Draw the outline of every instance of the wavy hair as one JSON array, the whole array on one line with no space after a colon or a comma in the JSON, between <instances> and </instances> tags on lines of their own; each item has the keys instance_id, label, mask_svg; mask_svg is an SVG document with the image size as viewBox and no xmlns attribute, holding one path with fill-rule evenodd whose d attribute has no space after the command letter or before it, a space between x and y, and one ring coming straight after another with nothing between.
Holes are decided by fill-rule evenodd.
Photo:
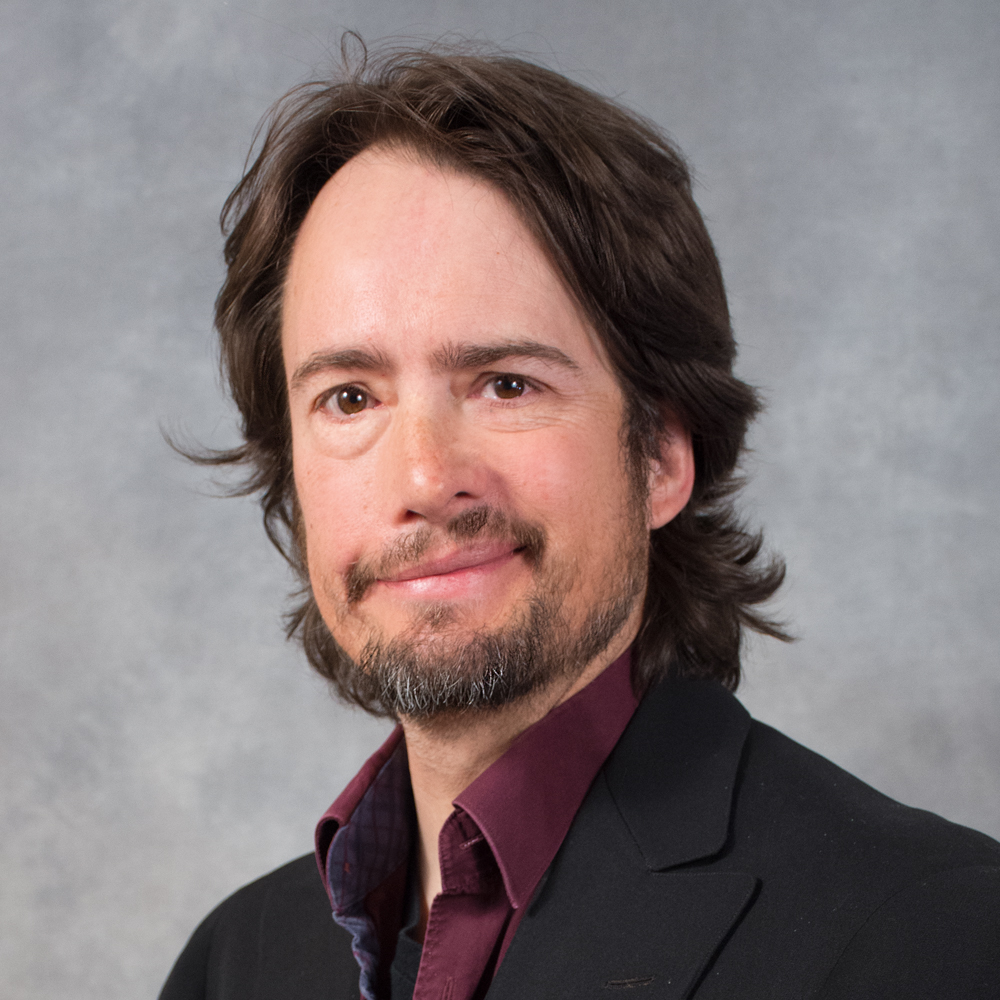
<instances>
[{"instance_id":1,"label":"wavy hair","mask_svg":"<svg viewBox=\"0 0 1000 1000\"><path fill-rule=\"evenodd\" d=\"M371 56L363 46L352 60L345 35L343 68L336 79L299 85L274 105L255 135L256 156L221 212L227 274L215 305L223 374L241 416L242 446L190 456L204 464L244 467L248 473L232 494L260 494L265 530L303 582L286 622L288 635L301 641L311 665L347 699L378 715L385 711L351 684L352 666L323 622L309 585L292 472L290 423L281 348L281 305L286 270L299 226L324 183L347 161L372 145L401 148L489 183L502 192L522 217L600 336L627 403L623 442L636 475L657 452L666 410L678 418L691 434L697 474L691 499L679 516L650 534L648 583L641 628L633 646L633 683L639 692L667 673L714 678L733 690L740 681L740 648L746 629L787 640L784 628L759 610L783 582L784 566L779 558L761 559L762 535L748 531L735 513L734 496L741 483L736 471L748 425L761 408L757 392L731 374L736 351L719 262L691 191L690 174L681 154L652 122L544 67L483 46L388 49Z\"/></svg>"}]
</instances>

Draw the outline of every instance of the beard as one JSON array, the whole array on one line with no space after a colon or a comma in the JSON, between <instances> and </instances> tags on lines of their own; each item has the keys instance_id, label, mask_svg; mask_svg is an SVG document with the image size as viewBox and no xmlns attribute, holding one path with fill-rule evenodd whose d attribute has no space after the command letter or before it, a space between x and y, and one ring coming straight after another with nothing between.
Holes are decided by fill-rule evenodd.
<instances>
[{"instance_id":1,"label":"beard","mask_svg":"<svg viewBox=\"0 0 1000 1000\"><path fill-rule=\"evenodd\" d=\"M424 722L445 715L496 709L516 702L560 679L573 679L611 643L627 621L647 582L648 538L642 516L644 504L629 510L626 532L614 564L606 567L598 583L596 598L581 622L568 621L564 607L576 573L547 554L545 530L487 506L470 509L449 522L444 532L452 540L487 539L510 541L513 549L530 564L535 580L532 589L502 626L469 631L460 625L460 611L448 603L427 604L404 631L391 638L374 628L355 661L341 647L340 688L349 687L352 701L365 705L377 705L386 714ZM424 527L392 544L377 561L356 563L345 577L347 600L338 617L357 606L377 579L416 561L439 539L440 533Z\"/></svg>"}]
</instances>

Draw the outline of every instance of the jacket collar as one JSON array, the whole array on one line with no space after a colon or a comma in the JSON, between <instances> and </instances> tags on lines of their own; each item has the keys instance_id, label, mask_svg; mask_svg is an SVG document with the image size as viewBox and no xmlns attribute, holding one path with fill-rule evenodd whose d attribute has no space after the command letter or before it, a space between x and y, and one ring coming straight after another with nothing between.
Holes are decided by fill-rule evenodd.
<instances>
[{"instance_id":1,"label":"jacket collar","mask_svg":"<svg viewBox=\"0 0 1000 1000\"><path fill-rule=\"evenodd\" d=\"M661 871L719 854L729 837L731 811L742 750L750 728L750 716L736 698L712 681L669 679L660 683L645 697L606 766L605 773L611 794L650 871Z\"/></svg>"},{"instance_id":2,"label":"jacket collar","mask_svg":"<svg viewBox=\"0 0 1000 1000\"><path fill-rule=\"evenodd\" d=\"M733 696L711 682L665 681L646 696L591 790L560 850L521 922L488 993L489 1000L519 1000L523 996L607 997L607 990L642 988L643 997L680 1000L695 990L734 925L752 903L759 884L756 875L705 862L725 849L741 755L751 721Z\"/></svg>"}]
</instances>

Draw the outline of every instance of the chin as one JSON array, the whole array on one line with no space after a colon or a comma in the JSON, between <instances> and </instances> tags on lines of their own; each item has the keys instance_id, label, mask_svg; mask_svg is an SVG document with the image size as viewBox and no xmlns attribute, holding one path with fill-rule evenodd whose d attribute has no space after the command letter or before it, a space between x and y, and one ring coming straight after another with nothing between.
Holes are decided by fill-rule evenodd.
<instances>
[{"instance_id":1,"label":"chin","mask_svg":"<svg viewBox=\"0 0 1000 1000\"><path fill-rule=\"evenodd\" d=\"M522 599L509 599L500 601L468 600L447 600L423 602L405 607L396 606L381 614L371 613L375 608L358 616L365 632L393 639L434 641L438 638L453 640L459 637L471 638L484 631L502 630L517 621L528 602Z\"/></svg>"}]
</instances>

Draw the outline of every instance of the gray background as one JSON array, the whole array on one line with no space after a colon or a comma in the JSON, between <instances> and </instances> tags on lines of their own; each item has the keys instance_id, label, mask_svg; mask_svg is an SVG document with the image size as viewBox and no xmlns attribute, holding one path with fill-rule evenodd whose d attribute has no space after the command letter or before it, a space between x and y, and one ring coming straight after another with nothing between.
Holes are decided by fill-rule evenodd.
<instances>
[{"instance_id":1,"label":"gray background","mask_svg":"<svg viewBox=\"0 0 1000 1000\"><path fill-rule=\"evenodd\" d=\"M7 0L0 6L2 295L0 593L2 640L0 847L0 997L118 999L153 995L196 920L237 885L310 848L312 825L386 729L335 705L281 636L278 617L289 578L264 540L252 501L210 499L208 478L171 455L160 437L160 424L217 445L234 442L234 420L218 389L209 316L220 273L216 211L238 176L256 119L284 88L322 71L346 26L368 36L462 32L512 45L658 119L689 154L729 282L744 377L766 389L771 406L754 433L748 510L788 559L791 576L780 605L803 639L791 648L755 644L742 697L754 712L899 798L1000 836L998 417L1000 226L998 215L998 8L995 0L848 2L422 0L410 3L297 0Z\"/></svg>"}]
</instances>

